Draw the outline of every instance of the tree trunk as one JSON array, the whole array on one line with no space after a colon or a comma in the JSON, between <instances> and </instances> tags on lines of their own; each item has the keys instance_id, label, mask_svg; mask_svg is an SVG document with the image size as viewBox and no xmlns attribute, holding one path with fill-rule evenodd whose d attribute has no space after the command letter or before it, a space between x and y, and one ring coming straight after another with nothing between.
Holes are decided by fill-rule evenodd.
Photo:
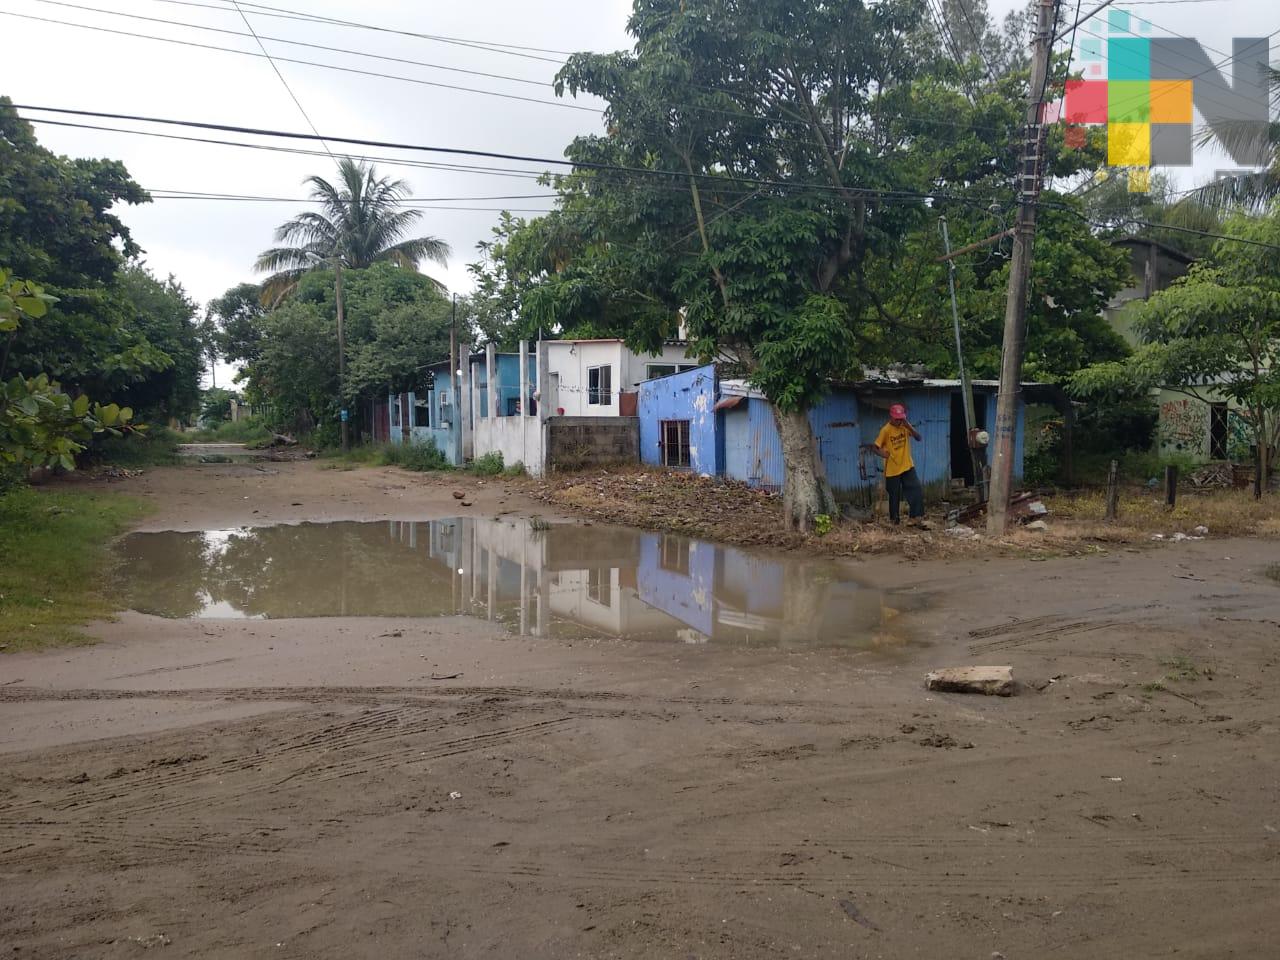
<instances>
[{"instance_id":1,"label":"tree trunk","mask_svg":"<svg viewBox=\"0 0 1280 960\"><path fill-rule=\"evenodd\" d=\"M838 510L832 490L826 478L816 439L806 411L785 413L774 407L774 414L782 446L784 474L783 489L784 520L788 528L806 533L811 529L814 517L822 514L837 517Z\"/></svg>"}]
</instances>

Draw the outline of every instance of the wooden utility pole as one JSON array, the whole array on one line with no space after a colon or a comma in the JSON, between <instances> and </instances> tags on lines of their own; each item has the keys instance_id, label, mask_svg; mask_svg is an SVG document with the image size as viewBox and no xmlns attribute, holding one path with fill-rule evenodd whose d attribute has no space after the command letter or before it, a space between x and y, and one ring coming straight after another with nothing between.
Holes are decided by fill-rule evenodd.
<instances>
[{"instance_id":1,"label":"wooden utility pole","mask_svg":"<svg viewBox=\"0 0 1280 960\"><path fill-rule=\"evenodd\" d=\"M1119 486L1118 461L1112 459L1109 466L1105 505L1105 520L1110 521L1116 521L1118 514L1118 502Z\"/></svg>"},{"instance_id":2,"label":"wooden utility pole","mask_svg":"<svg viewBox=\"0 0 1280 960\"><path fill-rule=\"evenodd\" d=\"M1042 181L1045 134L1044 114L1051 52L1059 0L1038 0L1036 31L1033 40L1032 65L1022 157L1017 179L1018 206L1004 324L1001 371L995 426L992 441L992 474L989 495L988 535L1003 536L1006 530L1009 499L1012 493L1013 463L1025 340L1028 291L1038 202Z\"/></svg>"},{"instance_id":3,"label":"wooden utility pole","mask_svg":"<svg viewBox=\"0 0 1280 960\"><path fill-rule=\"evenodd\" d=\"M349 433L349 411L346 405L345 386L345 353L344 306L341 259L335 257L335 297L338 353L340 419L340 435L342 452L347 452L350 446Z\"/></svg>"}]
</instances>

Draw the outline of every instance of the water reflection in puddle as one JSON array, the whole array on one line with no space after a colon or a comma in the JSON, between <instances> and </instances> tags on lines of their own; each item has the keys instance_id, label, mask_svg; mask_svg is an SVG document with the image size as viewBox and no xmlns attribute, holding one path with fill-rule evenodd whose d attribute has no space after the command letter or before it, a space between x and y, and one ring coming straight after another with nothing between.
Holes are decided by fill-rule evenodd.
<instances>
[{"instance_id":1,"label":"water reflection in puddle","mask_svg":"<svg viewBox=\"0 0 1280 960\"><path fill-rule=\"evenodd\" d=\"M668 641L761 644L862 646L892 640L892 619L912 605L912 597L861 585L834 563L758 553L677 536L623 528L564 524L535 531L527 522L460 518L434 521L333 522L188 532L137 533L124 538L120 545L122 583L128 605L136 611L173 618L279 618L349 616L430 617L462 614L503 622L524 636L619 637Z\"/></svg>"}]
</instances>

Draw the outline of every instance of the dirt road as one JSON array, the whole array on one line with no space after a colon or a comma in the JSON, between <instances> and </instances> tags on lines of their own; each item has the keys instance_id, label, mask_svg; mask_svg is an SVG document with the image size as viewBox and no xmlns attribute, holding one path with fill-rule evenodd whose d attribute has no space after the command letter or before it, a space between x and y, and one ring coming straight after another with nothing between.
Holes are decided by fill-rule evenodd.
<instances>
[{"instance_id":1,"label":"dirt road","mask_svg":"<svg viewBox=\"0 0 1280 960\"><path fill-rule=\"evenodd\" d=\"M858 577L887 585L918 585L929 605L903 617L914 644L862 652L517 638L499 625L464 618L168 621L132 613L93 629L101 644L0 659L0 946L15 957L256 957L994 958L1264 957L1280 938L1280 805L1280 587L1261 572L1277 558L1267 541L1204 541L1044 562L976 558L946 565L880 559L856 565ZM164 469L113 486L157 501L148 529L185 529L318 519L421 519L462 513L543 512L500 482L436 481L389 470L334 471L300 463ZM1009 700L928 693L920 678L935 665L1007 662L1029 686Z\"/></svg>"}]
</instances>

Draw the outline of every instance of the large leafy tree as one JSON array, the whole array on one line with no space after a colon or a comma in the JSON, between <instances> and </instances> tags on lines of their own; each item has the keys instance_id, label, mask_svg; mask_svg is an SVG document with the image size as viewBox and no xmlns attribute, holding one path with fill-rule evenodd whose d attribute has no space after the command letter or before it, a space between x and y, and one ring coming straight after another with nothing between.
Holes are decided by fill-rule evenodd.
<instances>
[{"instance_id":1,"label":"large leafy tree","mask_svg":"<svg viewBox=\"0 0 1280 960\"><path fill-rule=\"evenodd\" d=\"M733 358L773 402L786 463L784 499L787 522L804 530L817 514L835 512L834 499L821 469L807 413L835 378L857 369L860 321L880 318L884 304L866 277L866 267L882 248L893 246L922 214L921 193L931 189L930 173L906 148L913 130L887 128L881 118L909 111L911 83L934 59L918 29L920 5L909 0L875 5L772 1L743 5L721 0L637 0L628 27L635 40L634 52L572 56L557 78L557 90L595 94L607 102L605 135L578 138L567 151L578 170L560 180L561 208L538 225L536 243L505 242L527 256L514 275L538 279L520 298L524 320L548 328L585 324L623 334L636 346L652 348L676 331L679 313L699 354ZM651 177L601 168L606 165L662 172Z\"/></svg>"},{"instance_id":2,"label":"large leafy tree","mask_svg":"<svg viewBox=\"0 0 1280 960\"><path fill-rule=\"evenodd\" d=\"M733 360L773 401L786 462L784 497L787 521L800 529L835 505L820 468L807 413L835 379L857 377L865 366L905 360L949 358L950 327L936 216L944 211L956 220L965 243L995 231L1011 204L1026 76L1007 72L977 85L987 67L977 55L959 66L951 62L916 0L838 4L770 0L744 5L721 0L637 0L629 26L635 52L571 57L557 81L561 90L589 92L607 100L606 135L578 138L567 152L577 169L558 179L559 209L536 221L503 220L475 269L480 325L500 331L506 315L521 336L538 329L621 334L642 349L674 334L681 316L698 354ZM1058 356L1076 324L1099 326L1098 309L1120 282L1123 259L1092 240L1079 211L1061 199L1056 263L1046 264L1036 302L1045 356ZM1008 254L998 248L983 253L964 290L971 329L996 359ZM1049 171L1064 176L1098 159L1098 144L1066 153L1053 143ZM1071 344L1074 356L1091 358L1125 348L1102 328Z\"/></svg>"},{"instance_id":3,"label":"large leafy tree","mask_svg":"<svg viewBox=\"0 0 1280 960\"><path fill-rule=\"evenodd\" d=\"M147 416L185 416L194 409L201 363L192 305L176 280L156 280L138 260L141 251L114 210L121 204L147 203L149 197L118 161L59 157L39 144L30 124L20 118L7 99L0 97L0 260L17 274L40 284L56 300L38 323L24 323L9 334L5 347L7 369L31 378L44 374L71 392L111 398Z\"/></svg>"},{"instance_id":4,"label":"large leafy tree","mask_svg":"<svg viewBox=\"0 0 1280 960\"><path fill-rule=\"evenodd\" d=\"M362 269L383 261L415 272L423 259L445 264L450 251L446 241L428 236L412 238L407 235L422 217L421 211L402 206L411 194L406 182L378 176L375 166L347 158L340 159L336 184L316 175L305 180L320 208L299 214L276 229L275 239L281 245L267 249L257 258L256 269L271 274L262 286L265 299L275 303L294 290L301 275L316 268L333 269L334 265L351 269Z\"/></svg>"},{"instance_id":5,"label":"large leafy tree","mask_svg":"<svg viewBox=\"0 0 1280 960\"><path fill-rule=\"evenodd\" d=\"M336 304L333 272L316 271L302 277L293 295L274 308L256 313L247 309L229 311L240 337L240 352L228 354L241 360L247 400L265 407L274 426L305 432L336 419L340 397L359 414L360 400L415 386L424 367L448 355L450 304L428 277L379 262L368 269L344 271L348 359L345 393L340 392L337 363ZM247 302L250 289L234 288L216 302L223 308Z\"/></svg>"},{"instance_id":6,"label":"large leafy tree","mask_svg":"<svg viewBox=\"0 0 1280 960\"><path fill-rule=\"evenodd\" d=\"M1179 390L1202 401L1227 397L1239 404L1266 469L1280 429L1280 211L1261 217L1238 216L1227 223L1226 233L1241 240L1219 239L1208 256L1193 265L1185 276L1154 296L1138 311L1135 328L1144 342L1131 356L1121 361L1099 364L1080 371L1072 380L1073 387L1083 395L1127 394L1161 387Z\"/></svg>"}]
</instances>

